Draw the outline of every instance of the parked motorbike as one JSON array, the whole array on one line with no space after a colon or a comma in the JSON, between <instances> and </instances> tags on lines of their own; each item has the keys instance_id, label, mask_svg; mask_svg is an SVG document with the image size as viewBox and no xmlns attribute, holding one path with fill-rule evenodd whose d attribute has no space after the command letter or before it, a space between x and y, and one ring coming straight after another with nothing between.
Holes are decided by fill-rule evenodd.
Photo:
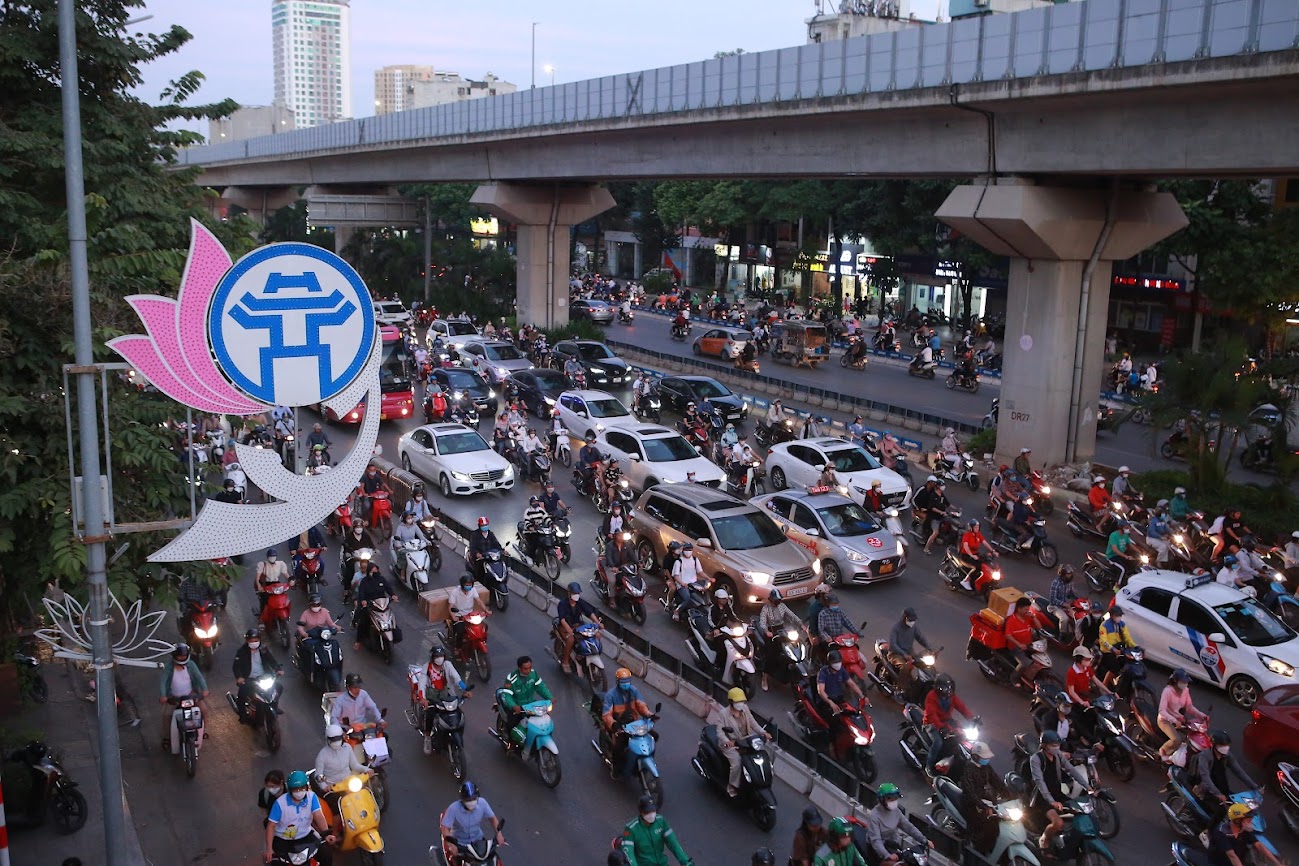
<instances>
[{"instance_id":1,"label":"parked motorbike","mask_svg":"<svg viewBox=\"0 0 1299 866\"><path fill-rule=\"evenodd\" d=\"M327 627L315 627L308 630L308 640L300 641L293 659L294 663L313 686L323 692L335 692L341 689L343 670L343 661L341 645L338 639L338 631Z\"/></svg>"},{"instance_id":2,"label":"parked motorbike","mask_svg":"<svg viewBox=\"0 0 1299 866\"><path fill-rule=\"evenodd\" d=\"M462 705L470 698L474 685L467 686L464 692L453 695L448 694L440 700L429 701L427 708L423 706L420 699L419 684L422 668L418 665L408 665L407 673L410 692L410 704L405 714L407 721L422 738L425 728L425 723L431 715L431 743L433 751L446 754L453 778L459 781L467 777L467 758L464 747L464 733L465 723Z\"/></svg>"},{"instance_id":3,"label":"parked motorbike","mask_svg":"<svg viewBox=\"0 0 1299 866\"><path fill-rule=\"evenodd\" d=\"M23 796L16 796L20 791L11 789L4 803L5 825L12 828L41 826L49 819L59 834L68 835L82 829L88 817L88 805L85 797L78 789L78 783L70 778L44 742L32 741L7 756L8 762L24 765L32 782Z\"/></svg>"},{"instance_id":4,"label":"parked motorbike","mask_svg":"<svg viewBox=\"0 0 1299 866\"><path fill-rule=\"evenodd\" d=\"M722 627L716 641L712 638L706 611L692 608L688 616L688 636L686 643L696 664L706 670L725 685L738 687L751 697L755 694L754 677L756 670L754 656L754 644L750 637L747 624L734 620Z\"/></svg>"},{"instance_id":5,"label":"parked motorbike","mask_svg":"<svg viewBox=\"0 0 1299 866\"><path fill-rule=\"evenodd\" d=\"M590 584L606 606L616 609L620 616L628 616L639 625L646 621L645 598L647 590L646 583L635 564L629 563L619 567L612 579L607 570L603 555L597 559L596 569Z\"/></svg>"},{"instance_id":6,"label":"parked motorbike","mask_svg":"<svg viewBox=\"0 0 1299 866\"><path fill-rule=\"evenodd\" d=\"M167 702L174 707L170 729L170 750L173 755L180 755L185 765L187 777L193 778L196 773L198 756L204 737L204 718L199 695L193 694L183 697L169 697Z\"/></svg>"},{"instance_id":7,"label":"parked motorbike","mask_svg":"<svg viewBox=\"0 0 1299 866\"><path fill-rule=\"evenodd\" d=\"M773 789L774 776L771 759L766 750L763 737L757 735L736 741L741 761L741 780L737 794L732 801L745 808L761 830L768 832L775 826L777 805ZM729 764L721 749L716 726L708 725L703 728L697 754L692 760L692 766L701 777L723 792L727 791L729 775ZM721 733L734 737L734 731L728 728Z\"/></svg>"},{"instance_id":8,"label":"parked motorbike","mask_svg":"<svg viewBox=\"0 0 1299 866\"><path fill-rule=\"evenodd\" d=\"M587 705L597 730L597 738L590 741L592 746L613 775L620 777L633 777L639 782L642 795L650 795L660 807L664 798L662 780L655 758L656 742L653 732L661 704L655 704L654 713L649 719L640 719L620 724L615 721L625 741L625 753L622 766L615 767L614 743L603 723L602 714L602 696L596 691Z\"/></svg>"},{"instance_id":9,"label":"parked motorbike","mask_svg":"<svg viewBox=\"0 0 1299 866\"><path fill-rule=\"evenodd\" d=\"M497 702L492 706L496 714L495 726L488 730L508 753L517 754L523 761L535 763L541 779L547 787L554 788L561 782L562 774L558 748L553 736L554 723L550 715L552 704L549 700L534 701L521 706L522 716L516 724L511 725L505 707L499 703L499 690Z\"/></svg>"},{"instance_id":10,"label":"parked motorbike","mask_svg":"<svg viewBox=\"0 0 1299 866\"><path fill-rule=\"evenodd\" d=\"M283 688L278 682L283 670L278 670L272 673L268 672L254 680L254 686L244 706L240 707L238 699L232 692L226 691L226 697L232 709L244 724L264 733L267 746L272 753L278 751L281 743L281 736L278 724L278 715L283 714L278 705Z\"/></svg>"},{"instance_id":11,"label":"parked motorbike","mask_svg":"<svg viewBox=\"0 0 1299 866\"><path fill-rule=\"evenodd\" d=\"M874 646L873 669L867 672L870 680L881 693L887 695L900 705L911 703L922 703L934 684L937 657L942 648L932 652L926 652L913 658L911 675L906 682L901 682L901 673L889 658L890 646L888 640L878 639Z\"/></svg>"}]
</instances>

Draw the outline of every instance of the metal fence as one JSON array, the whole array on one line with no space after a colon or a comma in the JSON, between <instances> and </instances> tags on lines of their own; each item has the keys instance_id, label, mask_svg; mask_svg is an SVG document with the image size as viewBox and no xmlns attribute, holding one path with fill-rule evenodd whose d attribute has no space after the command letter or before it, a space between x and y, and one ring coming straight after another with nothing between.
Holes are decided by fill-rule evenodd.
<instances>
[{"instance_id":1,"label":"metal fence","mask_svg":"<svg viewBox=\"0 0 1299 866\"><path fill-rule=\"evenodd\" d=\"M1086 0L1003 15L988 15L874 35L753 53L562 84L181 151L181 164L205 164L478 134L497 133L638 116L894 92L904 90L1117 69L1299 48L1299 5L1292 0Z\"/></svg>"}]
</instances>

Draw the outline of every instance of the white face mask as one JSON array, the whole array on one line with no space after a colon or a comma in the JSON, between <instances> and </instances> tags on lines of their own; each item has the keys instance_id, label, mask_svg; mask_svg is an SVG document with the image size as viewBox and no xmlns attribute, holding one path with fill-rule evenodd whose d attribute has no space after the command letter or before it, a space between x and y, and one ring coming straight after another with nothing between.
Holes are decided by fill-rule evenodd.
<instances>
[{"instance_id":1,"label":"white face mask","mask_svg":"<svg viewBox=\"0 0 1299 866\"><path fill-rule=\"evenodd\" d=\"M1228 755L1230 751L1230 746L1218 746L1214 748L1218 754L1224 756Z\"/></svg>"},{"instance_id":2,"label":"white face mask","mask_svg":"<svg viewBox=\"0 0 1299 866\"><path fill-rule=\"evenodd\" d=\"M342 748L343 744L342 740L329 740L329 747L332 749L337 750Z\"/></svg>"},{"instance_id":3,"label":"white face mask","mask_svg":"<svg viewBox=\"0 0 1299 866\"><path fill-rule=\"evenodd\" d=\"M277 796L280 795L283 789L279 786L267 786L266 788L267 792L273 796Z\"/></svg>"},{"instance_id":4,"label":"white face mask","mask_svg":"<svg viewBox=\"0 0 1299 866\"><path fill-rule=\"evenodd\" d=\"M260 646L260 641L254 641L247 644L249 650L254 652L259 650Z\"/></svg>"},{"instance_id":5,"label":"white face mask","mask_svg":"<svg viewBox=\"0 0 1299 866\"><path fill-rule=\"evenodd\" d=\"M308 793L306 789L296 790L291 792L292 799L295 801L300 802L306 799Z\"/></svg>"},{"instance_id":6,"label":"white face mask","mask_svg":"<svg viewBox=\"0 0 1299 866\"><path fill-rule=\"evenodd\" d=\"M831 669L835 671L839 671L842 667L842 662L835 662L830 665Z\"/></svg>"},{"instance_id":7,"label":"white face mask","mask_svg":"<svg viewBox=\"0 0 1299 866\"><path fill-rule=\"evenodd\" d=\"M478 799L474 799L472 800L462 801L462 805L467 812L472 812L478 808Z\"/></svg>"},{"instance_id":8,"label":"white face mask","mask_svg":"<svg viewBox=\"0 0 1299 866\"><path fill-rule=\"evenodd\" d=\"M896 800L890 800L885 803L887 809L891 811L897 811L900 807L900 803Z\"/></svg>"},{"instance_id":9,"label":"white face mask","mask_svg":"<svg viewBox=\"0 0 1299 866\"><path fill-rule=\"evenodd\" d=\"M657 817L657 812L649 812L641 815L641 819L647 824L653 824Z\"/></svg>"},{"instance_id":10,"label":"white face mask","mask_svg":"<svg viewBox=\"0 0 1299 866\"><path fill-rule=\"evenodd\" d=\"M575 603L579 600L580 596L579 594L570 594L569 596L570 602Z\"/></svg>"}]
</instances>

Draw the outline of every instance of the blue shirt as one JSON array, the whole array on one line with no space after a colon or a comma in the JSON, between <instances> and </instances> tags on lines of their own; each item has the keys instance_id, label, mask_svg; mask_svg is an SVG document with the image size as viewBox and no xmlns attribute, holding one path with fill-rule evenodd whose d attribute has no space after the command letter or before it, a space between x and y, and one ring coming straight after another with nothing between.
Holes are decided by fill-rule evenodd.
<instances>
[{"instance_id":1,"label":"blue shirt","mask_svg":"<svg viewBox=\"0 0 1299 866\"><path fill-rule=\"evenodd\" d=\"M616 706L630 706L636 701L643 700L640 694L633 682L627 690L622 690L620 685L616 685L605 693L603 704L603 712L608 713Z\"/></svg>"},{"instance_id":2,"label":"blue shirt","mask_svg":"<svg viewBox=\"0 0 1299 866\"><path fill-rule=\"evenodd\" d=\"M450 830L453 838L459 843L472 843L484 839L482 823L496 817L487 800L480 797L476 809L471 812L457 799L446 809L441 822L441 826Z\"/></svg>"},{"instance_id":3,"label":"blue shirt","mask_svg":"<svg viewBox=\"0 0 1299 866\"><path fill-rule=\"evenodd\" d=\"M1148 523L1146 535L1151 538L1160 539L1167 537L1170 531L1166 521L1161 515L1151 514Z\"/></svg>"},{"instance_id":4,"label":"blue shirt","mask_svg":"<svg viewBox=\"0 0 1299 866\"><path fill-rule=\"evenodd\" d=\"M826 694L832 699L836 701L843 697L846 683L849 679L850 675L846 668L842 668L838 671L834 671L829 665L825 665L819 671L817 677L818 684L824 685Z\"/></svg>"},{"instance_id":5,"label":"blue shirt","mask_svg":"<svg viewBox=\"0 0 1299 866\"><path fill-rule=\"evenodd\" d=\"M321 809L319 801L315 794L308 790L307 796L300 802L294 800L288 791L276 799L268 815L269 822L276 825L275 834L278 838L289 840L301 838L309 834L312 829L312 815Z\"/></svg>"}]
</instances>

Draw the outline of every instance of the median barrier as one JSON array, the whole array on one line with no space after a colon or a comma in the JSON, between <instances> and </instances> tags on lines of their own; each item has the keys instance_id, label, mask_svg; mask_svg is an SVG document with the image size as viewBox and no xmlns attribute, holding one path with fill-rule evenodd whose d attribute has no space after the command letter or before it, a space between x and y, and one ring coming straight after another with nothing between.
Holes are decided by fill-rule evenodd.
<instances>
[{"instance_id":1,"label":"median barrier","mask_svg":"<svg viewBox=\"0 0 1299 866\"><path fill-rule=\"evenodd\" d=\"M661 692L671 698L675 699L679 696L681 684L680 679L670 675L667 671L656 665L647 664L644 678L647 685Z\"/></svg>"},{"instance_id":2,"label":"median barrier","mask_svg":"<svg viewBox=\"0 0 1299 866\"><path fill-rule=\"evenodd\" d=\"M793 759L781 749L775 749L773 760L773 769L776 776L790 786L801 796L806 797L812 790L817 775L805 765Z\"/></svg>"},{"instance_id":3,"label":"median barrier","mask_svg":"<svg viewBox=\"0 0 1299 866\"><path fill-rule=\"evenodd\" d=\"M605 654L615 661L619 666L628 668L634 675L644 680L651 685L648 674L651 668L645 656L627 647L625 643L619 641L614 643L616 654L610 655L606 650Z\"/></svg>"},{"instance_id":4,"label":"median barrier","mask_svg":"<svg viewBox=\"0 0 1299 866\"><path fill-rule=\"evenodd\" d=\"M714 702L706 693L683 681L679 681L679 689L675 699L684 709L702 719L707 717L714 707Z\"/></svg>"}]
</instances>

